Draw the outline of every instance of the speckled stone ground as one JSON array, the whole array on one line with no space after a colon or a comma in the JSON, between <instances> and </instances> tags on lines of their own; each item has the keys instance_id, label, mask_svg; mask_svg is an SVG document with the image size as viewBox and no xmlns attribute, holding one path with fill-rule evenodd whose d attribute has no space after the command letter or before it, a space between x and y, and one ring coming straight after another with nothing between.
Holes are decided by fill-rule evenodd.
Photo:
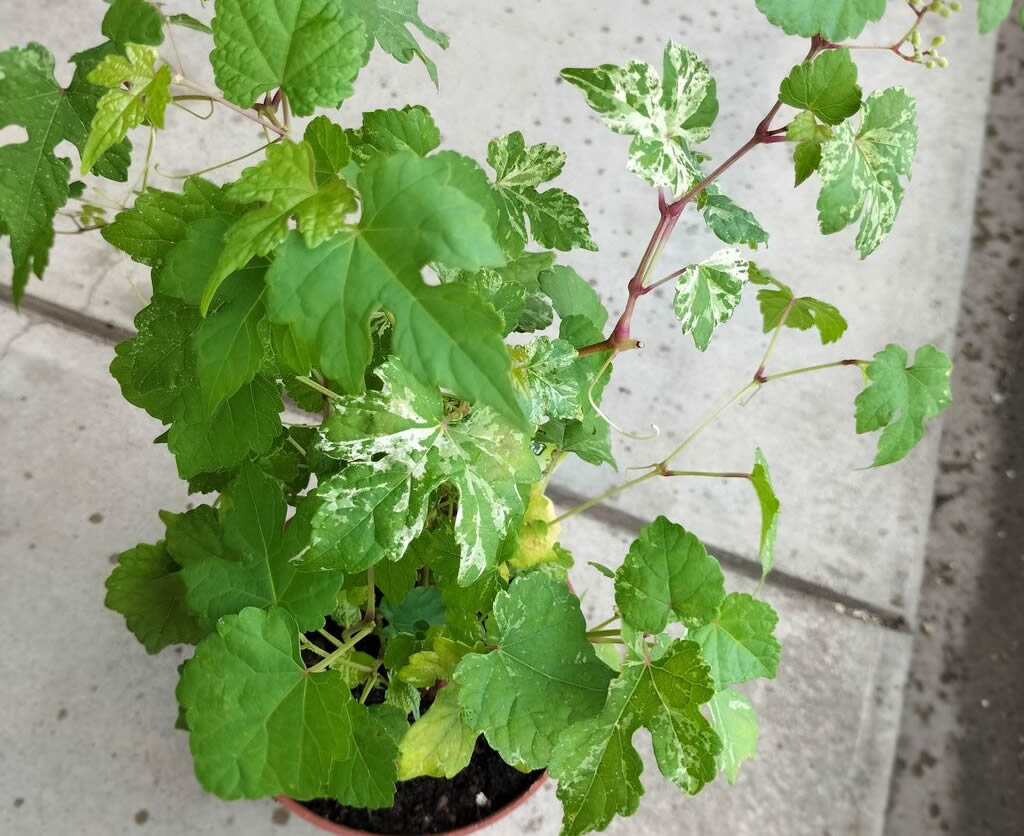
<instances>
[{"instance_id":1,"label":"speckled stone ground","mask_svg":"<svg viewBox=\"0 0 1024 836\"><path fill-rule=\"evenodd\" d=\"M963 294L953 386L956 400L945 418L913 659L905 701L888 824L889 834L948 833L976 836L1014 836L1024 829L1024 482L1024 162L1024 31L1007 26L998 45L984 159L975 213L973 245Z\"/></svg>"}]
</instances>

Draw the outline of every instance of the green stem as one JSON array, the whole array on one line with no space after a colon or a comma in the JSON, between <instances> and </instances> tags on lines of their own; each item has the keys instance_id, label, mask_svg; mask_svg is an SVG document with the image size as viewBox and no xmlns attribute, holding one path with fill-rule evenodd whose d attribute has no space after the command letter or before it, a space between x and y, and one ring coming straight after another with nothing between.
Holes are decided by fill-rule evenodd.
<instances>
[{"instance_id":1,"label":"green stem","mask_svg":"<svg viewBox=\"0 0 1024 836\"><path fill-rule=\"evenodd\" d=\"M611 616L611 617L600 623L593 628L595 631L607 626L620 618L620 614L616 613Z\"/></svg>"},{"instance_id":2,"label":"green stem","mask_svg":"<svg viewBox=\"0 0 1024 836\"><path fill-rule=\"evenodd\" d=\"M368 589L367 602L367 606L365 616L366 621L375 623L376 619L375 604L375 596L374 569L371 565L367 571L367 585Z\"/></svg>"},{"instance_id":3,"label":"green stem","mask_svg":"<svg viewBox=\"0 0 1024 836\"><path fill-rule=\"evenodd\" d=\"M336 400L341 399L342 396L335 392L325 387L308 377L304 376L296 376L296 380L318 392L326 397L331 398Z\"/></svg>"},{"instance_id":4,"label":"green stem","mask_svg":"<svg viewBox=\"0 0 1024 836\"><path fill-rule=\"evenodd\" d=\"M285 436L287 440L303 457L307 457L307 451L293 438L289 434Z\"/></svg>"},{"instance_id":5,"label":"green stem","mask_svg":"<svg viewBox=\"0 0 1024 836\"><path fill-rule=\"evenodd\" d=\"M282 138L276 138L250 151L231 159L203 169L185 174L165 174L159 171L159 165L156 170L164 177L168 179L186 179L195 176L199 176L222 168L243 160L269 147L269 146L280 142Z\"/></svg>"},{"instance_id":6,"label":"green stem","mask_svg":"<svg viewBox=\"0 0 1024 836\"><path fill-rule=\"evenodd\" d=\"M329 654L328 652L316 645L303 635L299 635L303 650L308 650L325 659Z\"/></svg>"},{"instance_id":7,"label":"green stem","mask_svg":"<svg viewBox=\"0 0 1024 836\"><path fill-rule=\"evenodd\" d=\"M355 633L353 636L322 660L308 669L309 673L319 673L331 667L336 661L344 656L360 641L373 632L375 626L369 625L364 627Z\"/></svg>"},{"instance_id":8,"label":"green stem","mask_svg":"<svg viewBox=\"0 0 1024 836\"><path fill-rule=\"evenodd\" d=\"M187 79L179 78L174 81L175 84L197 91L195 95L177 95L172 97L172 101L205 100L219 104L260 125L265 129L270 129L274 131L280 136L285 136L286 132L278 125L269 124L257 115L228 101L221 96L206 91Z\"/></svg>"},{"instance_id":9,"label":"green stem","mask_svg":"<svg viewBox=\"0 0 1024 836\"><path fill-rule=\"evenodd\" d=\"M852 366L865 367L869 365L869 361L854 359L845 359L843 360L794 369L770 375L763 376L759 382L763 383L784 378L816 371L826 369L847 366Z\"/></svg>"},{"instance_id":10,"label":"green stem","mask_svg":"<svg viewBox=\"0 0 1024 836\"><path fill-rule=\"evenodd\" d=\"M792 296L784 309L780 318L779 322L773 332L771 338L757 369L753 377L754 380L761 380L768 361L773 351L779 336L796 302L796 297Z\"/></svg>"},{"instance_id":11,"label":"green stem","mask_svg":"<svg viewBox=\"0 0 1024 836\"><path fill-rule=\"evenodd\" d=\"M641 476L623 483L608 490L603 493L576 506L555 518L549 525L554 525L585 511L596 505L654 477L660 474L655 470Z\"/></svg>"},{"instance_id":12,"label":"green stem","mask_svg":"<svg viewBox=\"0 0 1024 836\"><path fill-rule=\"evenodd\" d=\"M751 479L753 474L744 472L716 472L694 471L666 470L661 474L667 477L683 476L698 477L721 478L734 478Z\"/></svg>"},{"instance_id":13,"label":"green stem","mask_svg":"<svg viewBox=\"0 0 1024 836\"><path fill-rule=\"evenodd\" d=\"M750 381L713 411L695 428L685 437L683 441L656 466L655 475L665 469L671 460L677 456L688 446L705 430L721 417L733 404L740 400L752 389L760 385L759 381Z\"/></svg>"},{"instance_id":14,"label":"green stem","mask_svg":"<svg viewBox=\"0 0 1024 836\"><path fill-rule=\"evenodd\" d=\"M336 647L342 647L343 642L336 637L328 631L324 629L318 629L317 631L321 636L325 638L332 643Z\"/></svg>"},{"instance_id":15,"label":"green stem","mask_svg":"<svg viewBox=\"0 0 1024 836\"><path fill-rule=\"evenodd\" d=\"M612 637L596 637L598 638L589 639L590 643L615 644L622 645L626 643L620 638Z\"/></svg>"},{"instance_id":16,"label":"green stem","mask_svg":"<svg viewBox=\"0 0 1024 836\"><path fill-rule=\"evenodd\" d=\"M365 705L367 698L375 686L379 678L376 672L374 672L364 685L360 700L360 705Z\"/></svg>"},{"instance_id":17,"label":"green stem","mask_svg":"<svg viewBox=\"0 0 1024 836\"><path fill-rule=\"evenodd\" d=\"M616 629L598 630L593 630L587 631L586 636L587 639L600 638L604 638L612 636L620 636L621 630Z\"/></svg>"}]
</instances>

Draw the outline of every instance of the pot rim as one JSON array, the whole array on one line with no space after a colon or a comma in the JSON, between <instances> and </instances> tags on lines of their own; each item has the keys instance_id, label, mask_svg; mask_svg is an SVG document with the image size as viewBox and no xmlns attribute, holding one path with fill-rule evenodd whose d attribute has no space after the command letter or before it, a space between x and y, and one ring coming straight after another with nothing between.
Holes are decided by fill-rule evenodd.
<instances>
[{"instance_id":1,"label":"pot rim","mask_svg":"<svg viewBox=\"0 0 1024 836\"><path fill-rule=\"evenodd\" d=\"M548 779L548 774L545 770L523 793L502 807L492 812L476 822L451 830L442 831L432 836L465 836L475 833L509 815L536 794ZM381 836L371 831L355 829L333 822L316 814L300 802L287 796L276 796L276 801L289 811L324 831L337 836ZM394 836L425 836L425 834L397 834Z\"/></svg>"}]
</instances>

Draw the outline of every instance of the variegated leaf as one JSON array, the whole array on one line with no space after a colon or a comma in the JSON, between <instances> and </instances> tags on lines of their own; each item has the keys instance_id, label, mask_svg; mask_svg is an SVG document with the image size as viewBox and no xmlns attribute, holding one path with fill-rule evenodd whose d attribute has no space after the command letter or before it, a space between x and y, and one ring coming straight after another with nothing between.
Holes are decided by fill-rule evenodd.
<instances>
[{"instance_id":1,"label":"variegated leaf","mask_svg":"<svg viewBox=\"0 0 1024 836\"><path fill-rule=\"evenodd\" d=\"M582 395L579 378L570 370L578 356L577 350L565 340L538 337L524 345L516 346L510 349L513 360L512 378L522 397L524 410L534 425L539 425L547 418L583 419L583 411L581 403Z\"/></svg>"},{"instance_id":2,"label":"variegated leaf","mask_svg":"<svg viewBox=\"0 0 1024 836\"><path fill-rule=\"evenodd\" d=\"M678 279L674 303L675 313L681 324L683 332L691 334L697 347L703 352L708 346L714 329L721 323L729 319L740 301L742 288L748 277L749 263L738 248L730 248L719 251L700 263L689 267Z\"/></svg>"},{"instance_id":3,"label":"variegated leaf","mask_svg":"<svg viewBox=\"0 0 1024 836\"><path fill-rule=\"evenodd\" d=\"M825 234L834 233L860 220L856 246L863 259L873 252L892 229L904 194L901 176L909 176L918 136L915 120L916 102L905 89L896 87L873 93L863 104L861 127L856 134L848 122L834 128L830 139L823 144L819 172L823 185L817 204L821 231Z\"/></svg>"}]
</instances>

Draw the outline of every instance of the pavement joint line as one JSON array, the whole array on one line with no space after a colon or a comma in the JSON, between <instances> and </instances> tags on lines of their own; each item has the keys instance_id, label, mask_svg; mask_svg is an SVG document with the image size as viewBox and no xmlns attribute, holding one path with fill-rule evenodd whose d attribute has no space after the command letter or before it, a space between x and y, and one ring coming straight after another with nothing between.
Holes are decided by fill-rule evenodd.
<instances>
[{"instance_id":1,"label":"pavement joint line","mask_svg":"<svg viewBox=\"0 0 1024 836\"><path fill-rule=\"evenodd\" d=\"M911 630L906 618L898 612L882 608L853 596L845 595L823 584L816 583L778 569L773 569L764 584L798 593L830 605L837 613L899 633L910 634ZM586 510L584 514L600 522L628 533L636 534L650 521L630 512L611 507L598 505ZM706 544L708 550L724 565L741 575L754 580L760 580L761 568L759 563L731 552L715 548L713 544ZM572 506L582 503L587 497L552 483L548 491L549 497L557 503Z\"/></svg>"},{"instance_id":2,"label":"pavement joint line","mask_svg":"<svg viewBox=\"0 0 1024 836\"><path fill-rule=\"evenodd\" d=\"M906 619L900 613L873 605L856 597L844 595L825 585L809 581L776 568L770 575L765 585L791 590L831 605L836 612L855 619L901 633L909 633L910 629ZM26 295L17 310L37 316L67 329L111 345L134 336L133 332L49 301ZM648 522L637 515L615 508L598 506L585 512L590 517L624 531L636 533ZM734 553L715 548L712 544L709 549L722 563L743 576L756 580L760 579L760 564ZM562 504L576 505L588 498L553 484L548 492L552 499ZM14 307L10 286L0 283L0 301L10 308Z\"/></svg>"}]
</instances>

